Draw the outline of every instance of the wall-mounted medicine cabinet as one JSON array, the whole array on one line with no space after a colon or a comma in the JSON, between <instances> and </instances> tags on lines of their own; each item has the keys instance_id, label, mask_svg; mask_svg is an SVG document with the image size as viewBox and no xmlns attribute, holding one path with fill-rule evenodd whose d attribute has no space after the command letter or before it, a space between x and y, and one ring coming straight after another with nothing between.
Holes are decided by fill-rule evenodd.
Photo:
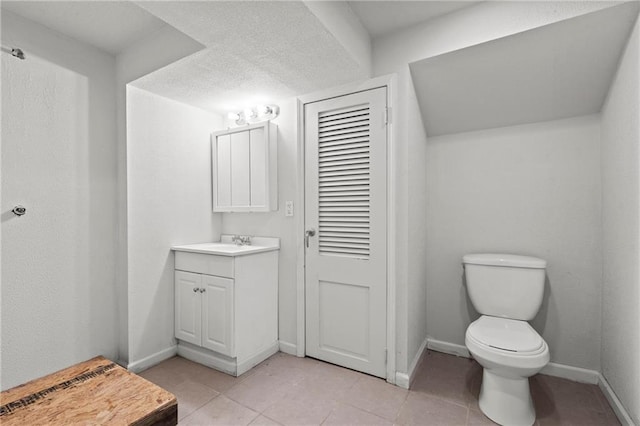
<instances>
[{"instance_id":1,"label":"wall-mounted medicine cabinet","mask_svg":"<svg viewBox=\"0 0 640 426\"><path fill-rule=\"evenodd\" d=\"M277 125L265 122L212 133L212 176L213 212L266 212L278 209L277 194Z\"/></svg>"}]
</instances>

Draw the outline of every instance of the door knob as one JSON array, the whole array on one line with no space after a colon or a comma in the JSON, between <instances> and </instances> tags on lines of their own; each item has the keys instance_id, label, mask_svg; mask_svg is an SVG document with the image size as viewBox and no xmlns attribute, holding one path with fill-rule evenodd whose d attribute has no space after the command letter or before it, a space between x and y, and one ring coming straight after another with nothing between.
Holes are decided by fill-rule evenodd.
<instances>
[{"instance_id":1,"label":"door knob","mask_svg":"<svg viewBox=\"0 0 640 426\"><path fill-rule=\"evenodd\" d=\"M316 232L317 231L313 228L311 228L305 231L305 245L308 249L309 245L309 238L315 236Z\"/></svg>"}]
</instances>

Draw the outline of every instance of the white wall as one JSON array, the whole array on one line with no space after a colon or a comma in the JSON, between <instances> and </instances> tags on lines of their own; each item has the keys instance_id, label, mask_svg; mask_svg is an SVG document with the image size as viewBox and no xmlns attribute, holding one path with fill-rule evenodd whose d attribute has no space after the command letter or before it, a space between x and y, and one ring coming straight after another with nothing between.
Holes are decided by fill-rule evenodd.
<instances>
[{"instance_id":1,"label":"white wall","mask_svg":"<svg viewBox=\"0 0 640 426\"><path fill-rule=\"evenodd\" d=\"M531 255L548 260L547 280L543 305L532 324L550 346L552 362L595 370L599 370L600 325L601 249L599 116L587 116L579 118L429 138L427 169L428 212L426 216L429 237L427 259L428 270L427 311L429 335L438 340L463 345L466 327L478 316L468 298L462 275L461 257L466 253L491 252Z\"/></svg>"},{"instance_id":2,"label":"white wall","mask_svg":"<svg viewBox=\"0 0 640 426\"><path fill-rule=\"evenodd\" d=\"M117 111L118 147L118 169L117 173L118 187L118 228L116 268L116 285L118 301L119 335L118 361L125 366L129 361L128 336L129 332L128 319L129 315L128 302L128 285L127 194L127 125L126 116L127 112L126 95L127 84L140 77L148 74L201 49L203 45L195 41L169 25L164 25L155 32L131 45L116 57Z\"/></svg>"},{"instance_id":3,"label":"white wall","mask_svg":"<svg viewBox=\"0 0 640 426\"><path fill-rule=\"evenodd\" d=\"M326 28L358 63L364 76L370 76L372 65L372 53L371 40L367 31L357 16L346 2L320 1L304 1L305 6L315 15Z\"/></svg>"},{"instance_id":4,"label":"white wall","mask_svg":"<svg viewBox=\"0 0 640 426\"><path fill-rule=\"evenodd\" d=\"M426 160L426 136L413 84L410 78L407 65L397 71L397 99L396 110L391 110L391 121L397 138L394 142L396 156L393 161L395 170L393 178L395 194L395 252L396 320L396 372L412 374L410 370L419 355L418 351L427 338L426 319L426 264L424 260L426 256L427 230L424 215L427 209L425 164Z\"/></svg>"},{"instance_id":5,"label":"white wall","mask_svg":"<svg viewBox=\"0 0 640 426\"><path fill-rule=\"evenodd\" d=\"M297 188L297 127L296 122L297 106L294 98L276 102L280 107L280 116L272 122L278 125L278 198L279 210L267 213L222 213L222 233L246 235L280 237L279 268L279 339L284 342L297 345L297 281L296 277L297 245L295 222L296 217L286 217L284 205L286 200L295 200ZM303 206L294 205L294 215L301 215Z\"/></svg>"},{"instance_id":6,"label":"white wall","mask_svg":"<svg viewBox=\"0 0 640 426\"><path fill-rule=\"evenodd\" d=\"M602 373L636 424L640 424L640 333L640 107L640 25L636 23L602 113L602 174L603 228L603 270L604 274L602 298Z\"/></svg>"},{"instance_id":7,"label":"white wall","mask_svg":"<svg viewBox=\"0 0 640 426\"><path fill-rule=\"evenodd\" d=\"M215 241L220 237L220 215L212 214L210 132L221 127L222 117L138 89L130 85L127 89L127 114L128 272L128 329L129 367L141 364L148 357L167 351L174 345L173 255L170 251L171 245Z\"/></svg>"},{"instance_id":8,"label":"white wall","mask_svg":"<svg viewBox=\"0 0 640 426\"><path fill-rule=\"evenodd\" d=\"M420 348L427 336L427 311L425 307L427 303L427 277L428 265L425 261L429 237L427 227L426 215L429 208L427 191L421 190L427 179L427 169L425 165L428 154L427 137L412 81L408 78L409 86L406 94L408 106L407 117L409 153L407 166L409 187L407 204L408 212L408 224L407 235L408 251L407 256L408 260L407 341L407 355L408 369L410 370ZM414 182L422 182L421 186L413 187Z\"/></svg>"},{"instance_id":9,"label":"white wall","mask_svg":"<svg viewBox=\"0 0 640 426\"><path fill-rule=\"evenodd\" d=\"M113 57L87 45L74 41L7 11L2 12L2 43L23 48L27 58L23 62L2 52L2 302L1 311L2 343L0 351L2 359L0 385L3 390L97 355L115 359L117 354L117 329L115 283L116 221L116 173L115 62ZM28 213L19 219L10 212L15 204L25 204Z\"/></svg>"},{"instance_id":10,"label":"white wall","mask_svg":"<svg viewBox=\"0 0 640 426\"><path fill-rule=\"evenodd\" d=\"M430 175L423 179L415 169L430 156L431 144L422 152L421 137L409 137L410 129L418 123L419 108L410 101L415 95L409 71L409 63L440 54L513 34L611 6L609 2L483 2L479 4L373 40L373 76L397 72L398 80L399 111L394 112L395 124L398 128L399 142L395 163L398 167L396 193L398 198L396 202L398 223L397 247L398 269L396 276L398 292L398 370L405 372L414 356L413 349L421 344L419 328L410 329L412 323L419 323L423 320L417 315L417 309L409 305L420 297L420 286L425 286L414 262L422 259L412 259L411 263L404 261L416 252L418 241L422 238L431 240L430 229L425 232L421 227L419 201L414 198L426 193ZM429 334L441 335L431 322L435 315L428 315L427 320ZM427 200L426 211L431 211L433 200ZM428 282L430 287L444 284ZM427 271L434 266L426 262ZM451 343L460 341L452 337ZM430 308L425 304L424 309L428 312ZM576 353L576 358L580 359L581 355Z\"/></svg>"}]
</instances>

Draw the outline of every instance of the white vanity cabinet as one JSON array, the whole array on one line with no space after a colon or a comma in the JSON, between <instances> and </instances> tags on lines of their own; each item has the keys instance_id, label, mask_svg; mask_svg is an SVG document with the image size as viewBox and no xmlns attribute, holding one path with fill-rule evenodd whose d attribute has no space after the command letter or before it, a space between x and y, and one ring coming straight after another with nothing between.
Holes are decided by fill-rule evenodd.
<instances>
[{"instance_id":1,"label":"white vanity cabinet","mask_svg":"<svg viewBox=\"0 0 640 426\"><path fill-rule=\"evenodd\" d=\"M212 182L213 212L265 212L278 209L277 194L277 125L267 122L255 124L213 133L212 138Z\"/></svg>"},{"instance_id":2,"label":"white vanity cabinet","mask_svg":"<svg viewBox=\"0 0 640 426\"><path fill-rule=\"evenodd\" d=\"M278 258L279 240L275 238L261 238L257 237L252 246L237 246L224 242L220 243L198 244L172 247L175 253L175 336L178 341L178 355L236 376L243 373L278 351Z\"/></svg>"}]
</instances>

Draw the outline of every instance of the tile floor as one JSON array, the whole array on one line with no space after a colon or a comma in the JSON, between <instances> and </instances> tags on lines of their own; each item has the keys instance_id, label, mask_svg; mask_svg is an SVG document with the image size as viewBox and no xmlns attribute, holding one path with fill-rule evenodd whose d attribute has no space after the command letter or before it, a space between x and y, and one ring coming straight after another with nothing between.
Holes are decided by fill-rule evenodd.
<instances>
[{"instance_id":1,"label":"tile floor","mask_svg":"<svg viewBox=\"0 0 640 426\"><path fill-rule=\"evenodd\" d=\"M481 367L473 360L429 351L418 372L411 389L407 391L376 378L309 358L301 358L279 353L238 378L217 371L178 357L172 358L141 373L141 376L172 392L178 399L179 425L449 425L489 425L494 424L480 412L477 401L482 375ZM615 415L597 386L577 383L562 379L538 375L531 380L531 387L538 418L536 425L619 425Z\"/></svg>"}]
</instances>

